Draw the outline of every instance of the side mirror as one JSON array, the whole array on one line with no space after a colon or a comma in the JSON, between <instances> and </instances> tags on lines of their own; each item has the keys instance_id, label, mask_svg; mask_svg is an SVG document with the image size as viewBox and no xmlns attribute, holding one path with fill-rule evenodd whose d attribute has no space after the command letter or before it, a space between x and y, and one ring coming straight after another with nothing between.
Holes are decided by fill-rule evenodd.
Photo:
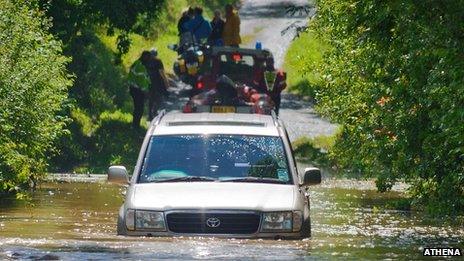
<instances>
[{"instance_id":1,"label":"side mirror","mask_svg":"<svg viewBox=\"0 0 464 261\"><path fill-rule=\"evenodd\" d=\"M306 168L304 174L303 179L302 186L316 185L321 183L321 173L320 169L312 167L313 168Z\"/></svg>"},{"instance_id":2,"label":"side mirror","mask_svg":"<svg viewBox=\"0 0 464 261\"><path fill-rule=\"evenodd\" d=\"M125 167L123 166L110 166L108 170L108 182L122 185L126 185L129 184L129 179L127 171Z\"/></svg>"},{"instance_id":3,"label":"side mirror","mask_svg":"<svg viewBox=\"0 0 464 261\"><path fill-rule=\"evenodd\" d=\"M178 45L176 44L170 44L166 47L169 49L175 51L177 51L178 47Z\"/></svg>"}]
</instances>

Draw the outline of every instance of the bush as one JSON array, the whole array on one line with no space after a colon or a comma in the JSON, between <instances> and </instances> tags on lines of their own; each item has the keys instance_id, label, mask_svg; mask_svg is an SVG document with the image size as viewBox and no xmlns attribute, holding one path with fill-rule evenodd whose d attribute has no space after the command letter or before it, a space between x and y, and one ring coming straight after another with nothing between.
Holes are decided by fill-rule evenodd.
<instances>
[{"instance_id":1,"label":"bush","mask_svg":"<svg viewBox=\"0 0 464 261\"><path fill-rule=\"evenodd\" d=\"M93 139L94 148L91 153L91 158L89 160L91 168L95 173L105 173L107 169L110 165L125 165L130 171L135 165L138 155L146 130L145 128L134 129L132 126L132 115L128 113L124 113L120 111L110 112L106 112L100 115L98 127L95 132Z\"/></svg>"},{"instance_id":2,"label":"bush","mask_svg":"<svg viewBox=\"0 0 464 261\"><path fill-rule=\"evenodd\" d=\"M77 107L82 109L89 113L92 117L96 117L106 110L114 110L125 106L126 101L130 101L128 89L125 83L125 72L121 65L114 65L114 52L106 47L97 36L90 32L85 32L68 45L66 49L66 53L73 57L73 61L69 64L69 69L77 76L73 86L70 90L70 97L74 99Z\"/></svg>"},{"instance_id":3,"label":"bush","mask_svg":"<svg viewBox=\"0 0 464 261\"><path fill-rule=\"evenodd\" d=\"M83 110L77 109L71 110L71 115L73 122L68 126L71 132L60 139L59 146L61 149L61 153L53 158L53 166L52 171L78 172L81 173L106 173L107 169L110 165L125 165L129 170L135 165L140 147L142 143L146 130L145 128L133 129L132 124L132 115L118 110L113 112L103 112L96 120L92 120Z\"/></svg>"},{"instance_id":4,"label":"bush","mask_svg":"<svg viewBox=\"0 0 464 261\"><path fill-rule=\"evenodd\" d=\"M330 47L319 71L326 81L319 98L319 110L343 125L343 131L334 149L346 167L358 170L370 177L376 177L379 190L387 191L399 178L413 185L410 190L415 206L424 206L434 213L458 213L464 210L464 90L464 27L456 21L464 20L464 6L460 0L444 1L391 1L369 0L362 1L348 0L319 0L318 5L318 15L312 26L320 37L325 37Z\"/></svg>"},{"instance_id":5,"label":"bush","mask_svg":"<svg viewBox=\"0 0 464 261\"><path fill-rule=\"evenodd\" d=\"M306 162L310 162L314 164L319 167L329 167L336 168L336 163L330 157L330 153L335 141L336 135L331 136L318 136L313 138L307 137L302 137L294 141L292 144L295 156L297 157L299 161Z\"/></svg>"},{"instance_id":6,"label":"bush","mask_svg":"<svg viewBox=\"0 0 464 261\"><path fill-rule=\"evenodd\" d=\"M62 132L67 118L57 115L62 109L67 96L67 87L71 85L71 81L65 70L68 59L62 56L61 43L55 40L47 31L50 25L41 13L26 6L22 1L0 0L0 144L0 192L16 192L34 184L43 174L47 165L46 154L52 150L54 141Z\"/></svg>"},{"instance_id":7,"label":"bush","mask_svg":"<svg viewBox=\"0 0 464 261\"><path fill-rule=\"evenodd\" d=\"M88 164L93 145L91 138L97 127L92 120L82 109L74 108L69 112L71 120L67 127L68 131L65 135L61 136L56 145L59 151L51 159L49 171L54 172L72 171L78 168L88 170Z\"/></svg>"}]
</instances>

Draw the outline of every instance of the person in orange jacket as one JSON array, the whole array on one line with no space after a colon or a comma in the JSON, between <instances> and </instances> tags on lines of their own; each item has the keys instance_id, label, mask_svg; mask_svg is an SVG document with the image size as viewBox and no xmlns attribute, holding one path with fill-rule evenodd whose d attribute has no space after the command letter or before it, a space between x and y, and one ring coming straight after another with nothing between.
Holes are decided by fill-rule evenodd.
<instances>
[{"instance_id":1,"label":"person in orange jacket","mask_svg":"<svg viewBox=\"0 0 464 261\"><path fill-rule=\"evenodd\" d=\"M226 46L239 47L239 44L241 44L240 29L240 18L237 11L234 8L231 4L227 4L225 7L226 15L226 20L223 31L222 38L223 36L224 45Z\"/></svg>"}]
</instances>

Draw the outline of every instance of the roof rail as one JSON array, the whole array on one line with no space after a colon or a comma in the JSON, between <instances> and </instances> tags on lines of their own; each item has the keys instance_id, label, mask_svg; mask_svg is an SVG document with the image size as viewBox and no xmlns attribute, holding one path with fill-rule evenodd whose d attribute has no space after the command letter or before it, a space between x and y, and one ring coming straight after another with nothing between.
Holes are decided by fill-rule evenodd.
<instances>
[{"instance_id":1,"label":"roof rail","mask_svg":"<svg viewBox=\"0 0 464 261\"><path fill-rule=\"evenodd\" d=\"M273 119L275 126L280 127L280 123L278 119L278 117L274 110L271 110L271 115Z\"/></svg>"},{"instance_id":2,"label":"roof rail","mask_svg":"<svg viewBox=\"0 0 464 261\"><path fill-rule=\"evenodd\" d=\"M162 110L158 113L158 114L152 121L150 125L153 126L155 126L159 124L161 120L166 114L166 110L164 109Z\"/></svg>"}]
</instances>

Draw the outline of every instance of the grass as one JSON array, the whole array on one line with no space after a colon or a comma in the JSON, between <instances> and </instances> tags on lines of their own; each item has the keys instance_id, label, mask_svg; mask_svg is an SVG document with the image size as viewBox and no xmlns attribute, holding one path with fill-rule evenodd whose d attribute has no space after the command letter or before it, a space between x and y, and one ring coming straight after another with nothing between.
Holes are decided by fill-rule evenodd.
<instances>
[{"instance_id":1,"label":"grass","mask_svg":"<svg viewBox=\"0 0 464 261\"><path fill-rule=\"evenodd\" d=\"M290 91L304 96L308 96L315 98L318 86L323 84L321 76L316 69L317 65L322 61L324 52L329 48L321 39L317 38L313 32L305 32L293 41L287 52L284 63L284 67L287 72L288 78L287 76Z\"/></svg>"}]
</instances>

